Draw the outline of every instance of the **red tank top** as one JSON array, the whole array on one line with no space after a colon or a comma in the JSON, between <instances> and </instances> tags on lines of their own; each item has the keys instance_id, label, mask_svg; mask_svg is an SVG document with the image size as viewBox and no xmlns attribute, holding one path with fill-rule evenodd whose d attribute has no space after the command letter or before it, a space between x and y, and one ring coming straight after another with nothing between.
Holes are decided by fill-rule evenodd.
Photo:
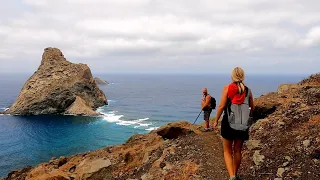
<instances>
[{"instance_id":1,"label":"red tank top","mask_svg":"<svg viewBox=\"0 0 320 180\"><path fill-rule=\"evenodd\" d=\"M238 87L235 83L231 83L228 87L228 97L232 102L234 104L242 104L244 102L246 94L246 90L241 94L240 95L238 91Z\"/></svg>"}]
</instances>

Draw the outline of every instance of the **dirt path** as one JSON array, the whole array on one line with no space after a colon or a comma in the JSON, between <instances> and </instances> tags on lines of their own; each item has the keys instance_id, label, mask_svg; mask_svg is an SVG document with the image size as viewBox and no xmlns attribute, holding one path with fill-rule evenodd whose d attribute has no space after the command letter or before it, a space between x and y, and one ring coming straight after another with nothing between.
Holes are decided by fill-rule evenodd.
<instances>
[{"instance_id":1,"label":"dirt path","mask_svg":"<svg viewBox=\"0 0 320 180\"><path fill-rule=\"evenodd\" d=\"M181 137L175 140L174 144L177 144L177 147L175 149L175 155L171 157L173 161L183 161L189 159L199 165L199 170L196 175L188 179L223 180L228 179L227 173L224 162L222 146L222 143L220 139L220 136L213 132L205 132L198 135L188 135L184 137Z\"/></svg>"},{"instance_id":2,"label":"dirt path","mask_svg":"<svg viewBox=\"0 0 320 180\"><path fill-rule=\"evenodd\" d=\"M203 164L203 168L200 172L203 178L218 180L228 179L227 178L227 172L225 166L223 155L222 143L219 136L216 133L212 132L208 132L201 134L199 137L195 138L195 142L194 143L199 146L203 150L202 154Z\"/></svg>"},{"instance_id":3,"label":"dirt path","mask_svg":"<svg viewBox=\"0 0 320 180\"><path fill-rule=\"evenodd\" d=\"M203 135L201 138L204 142L203 144L203 148L206 153L204 157L204 158L208 160L205 165L206 165L206 167L203 171L203 173L207 175L208 177L212 177L214 179L222 179L227 177L227 174L224 161L223 154L222 142L220 140L220 136L217 135L211 132Z\"/></svg>"}]
</instances>

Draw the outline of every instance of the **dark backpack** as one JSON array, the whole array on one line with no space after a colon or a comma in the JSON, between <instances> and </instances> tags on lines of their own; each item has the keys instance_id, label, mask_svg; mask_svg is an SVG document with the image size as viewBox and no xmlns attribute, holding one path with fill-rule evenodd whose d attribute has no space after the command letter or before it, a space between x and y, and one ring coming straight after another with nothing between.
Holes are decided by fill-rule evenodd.
<instances>
[{"instance_id":1,"label":"dark backpack","mask_svg":"<svg viewBox=\"0 0 320 180\"><path fill-rule=\"evenodd\" d=\"M210 95L211 99L210 108L207 109L215 109L216 107L216 99L212 96L209 94L207 95Z\"/></svg>"},{"instance_id":2,"label":"dark backpack","mask_svg":"<svg viewBox=\"0 0 320 180\"><path fill-rule=\"evenodd\" d=\"M216 100L212 95L211 97L211 107L212 109L216 109Z\"/></svg>"}]
</instances>

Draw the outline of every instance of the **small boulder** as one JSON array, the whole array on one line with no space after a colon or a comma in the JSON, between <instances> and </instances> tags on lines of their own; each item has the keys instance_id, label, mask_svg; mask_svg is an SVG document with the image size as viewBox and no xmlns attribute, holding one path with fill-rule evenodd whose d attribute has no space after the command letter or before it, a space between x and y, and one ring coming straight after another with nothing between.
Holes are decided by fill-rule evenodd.
<instances>
[{"instance_id":1,"label":"small boulder","mask_svg":"<svg viewBox=\"0 0 320 180\"><path fill-rule=\"evenodd\" d=\"M282 177L284 172L285 172L285 169L283 168L278 168L277 175L278 177Z\"/></svg>"},{"instance_id":2,"label":"small boulder","mask_svg":"<svg viewBox=\"0 0 320 180\"><path fill-rule=\"evenodd\" d=\"M263 162L264 162L265 155L264 157L264 155L260 155L260 150L256 150L254 153L253 158L254 163L258 166Z\"/></svg>"},{"instance_id":3,"label":"small boulder","mask_svg":"<svg viewBox=\"0 0 320 180\"><path fill-rule=\"evenodd\" d=\"M261 148L261 141L259 140L249 140L246 145L249 150L252 150L256 149Z\"/></svg>"},{"instance_id":4,"label":"small boulder","mask_svg":"<svg viewBox=\"0 0 320 180\"><path fill-rule=\"evenodd\" d=\"M287 167L289 164L289 162L285 162L284 164L283 162L283 167Z\"/></svg>"},{"instance_id":5,"label":"small boulder","mask_svg":"<svg viewBox=\"0 0 320 180\"><path fill-rule=\"evenodd\" d=\"M282 121L277 121L277 124L279 128L281 128L285 126L285 123Z\"/></svg>"},{"instance_id":6,"label":"small boulder","mask_svg":"<svg viewBox=\"0 0 320 180\"><path fill-rule=\"evenodd\" d=\"M77 173L77 179L90 179L90 177L96 173L97 173L103 169L108 168L110 165L111 167L111 161L108 159L104 159L100 158L102 159L96 159L92 160L88 159L83 160L77 167L75 173L76 175Z\"/></svg>"},{"instance_id":7,"label":"small boulder","mask_svg":"<svg viewBox=\"0 0 320 180\"><path fill-rule=\"evenodd\" d=\"M285 158L287 161L291 161L292 160L290 156L285 156Z\"/></svg>"},{"instance_id":8,"label":"small boulder","mask_svg":"<svg viewBox=\"0 0 320 180\"><path fill-rule=\"evenodd\" d=\"M308 148L310 145L310 140L306 140L302 142L304 143L303 144L305 148Z\"/></svg>"}]
</instances>

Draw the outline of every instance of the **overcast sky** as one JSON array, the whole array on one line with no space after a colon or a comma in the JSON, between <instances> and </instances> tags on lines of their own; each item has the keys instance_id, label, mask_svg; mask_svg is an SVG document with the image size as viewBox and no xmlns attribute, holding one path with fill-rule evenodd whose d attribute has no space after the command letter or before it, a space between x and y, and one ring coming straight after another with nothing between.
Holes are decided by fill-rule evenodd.
<instances>
[{"instance_id":1,"label":"overcast sky","mask_svg":"<svg viewBox=\"0 0 320 180\"><path fill-rule=\"evenodd\" d=\"M85 63L90 66L93 73L153 72L158 73L230 73L233 67L240 66L248 73L261 73L308 74L320 71L320 0L314 0L204 0L0 0L0 50L1 72L34 72L39 65L44 48L49 47L58 47L69 61L79 63Z\"/></svg>"}]
</instances>

